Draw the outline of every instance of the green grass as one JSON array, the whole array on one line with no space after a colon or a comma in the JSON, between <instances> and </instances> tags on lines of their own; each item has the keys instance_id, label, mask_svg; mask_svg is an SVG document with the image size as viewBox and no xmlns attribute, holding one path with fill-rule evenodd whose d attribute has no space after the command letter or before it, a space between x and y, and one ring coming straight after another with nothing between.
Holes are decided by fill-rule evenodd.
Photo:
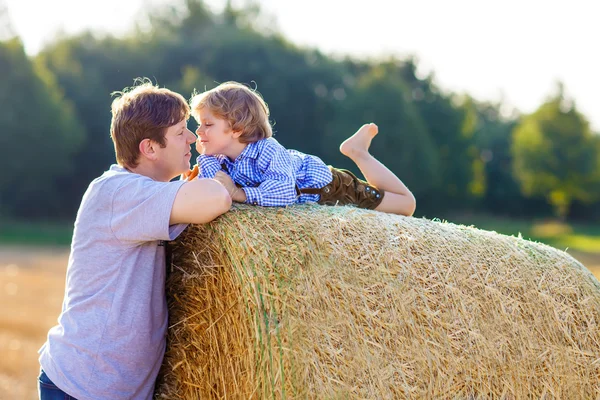
<instances>
[{"instance_id":1,"label":"green grass","mask_svg":"<svg viewBox=\"0 0 600 400\"><path fill-rule=\"evenodd\" d=\"M560 250L564 250L568 249L582 251L588 253L595 253L600 255L600 226L597 224L572 224L564 222L547 220L517 220L488 216L458 216L448 220L449 222L466 225L472 225L478 228L497 232L502 234L518 236L520 234L525 239L547 244Z\"/></svg>"},{"instance_id":2,"label":"green grass","mask_svg":"<svg viewBox=\"0 0 600 400\"><path fill-rule=\"evenodd\" d=\"M5 220L0 220L0 244L7 244L30 245L34 246L43 245L55 245L66 246L70 245L73 229L73 223L62 223L48 222L44 223L23 221Z\"/></svg>"}]
</instances>

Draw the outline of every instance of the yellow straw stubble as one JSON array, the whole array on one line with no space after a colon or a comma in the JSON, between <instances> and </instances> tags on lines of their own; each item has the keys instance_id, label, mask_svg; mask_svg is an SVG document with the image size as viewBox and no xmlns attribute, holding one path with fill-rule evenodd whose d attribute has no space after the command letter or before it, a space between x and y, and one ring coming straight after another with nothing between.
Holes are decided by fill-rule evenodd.
<instances>
[{"instance_id":1,"label":"yellow straw stubble","mask_svg":"<svg viewBox=\"0 0 600 400\"><path fill-rule=\"evenodd\" d=\"M596 398L600 396L600 282L582 265L566 253L541 244L470 227L351 208L302 205L282 209L239 206L208 225L191 225L171 246L174 255L167 282L170 321L167 350L156 390L156 398L179 399L285 399L522 398Z\"/></svg>"}]
</instances>

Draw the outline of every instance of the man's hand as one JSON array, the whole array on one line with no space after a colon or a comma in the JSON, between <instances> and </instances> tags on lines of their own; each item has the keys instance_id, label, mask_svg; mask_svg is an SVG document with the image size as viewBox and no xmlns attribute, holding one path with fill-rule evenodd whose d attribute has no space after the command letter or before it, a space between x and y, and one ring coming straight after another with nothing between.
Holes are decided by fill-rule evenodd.
<instances>
[{"instance_id":1,"label":"man's hand","mask_svg":"<svg viewBox=\"0 0 600 400\"><path fill-rule=\"evenodd\" d=\"M217 171L214 178L216 180L219 182L226 188L230 195L232 200L238 202L242 202L242 203L246 201L246 196L245 192L238 187L233 181L229 175L223 171Z\"/></svg>"}]
</instances>

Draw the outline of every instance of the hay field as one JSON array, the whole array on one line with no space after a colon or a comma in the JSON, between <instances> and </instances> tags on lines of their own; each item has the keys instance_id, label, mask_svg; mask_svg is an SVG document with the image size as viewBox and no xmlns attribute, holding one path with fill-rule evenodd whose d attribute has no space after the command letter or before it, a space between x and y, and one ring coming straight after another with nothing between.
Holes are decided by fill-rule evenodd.
<instances>
[{"instance_id":1,"label":"hay field","mask_svg":"<svg viewBox=\"0 0 600 400\"><path fill-rule=\"evenodd\" d=\"M36 382L39 371L37 351L45 340L48 329L55 324L61 308L69 248L59 247L23 247L12 246L0 248L0 399L18 399L23 400L38 399Z\"/></svg>"},{"instance_id":2,"label":"hay field","mask_svg":"<svg viewBox=\"0 0 600 400\"><path fill-rule=\"evenodd\" d=\"M15 399L30 400L37 399L36 379L39 368L36 352L45 340L46 332L55 322L60 310L64 287L64 281L69 249L64 247L34 247L0 246L0 355L0 399ZM600 254L586 253L570 251L572 255L580 261L600 279Z\"/></svg>"}]
</instances>

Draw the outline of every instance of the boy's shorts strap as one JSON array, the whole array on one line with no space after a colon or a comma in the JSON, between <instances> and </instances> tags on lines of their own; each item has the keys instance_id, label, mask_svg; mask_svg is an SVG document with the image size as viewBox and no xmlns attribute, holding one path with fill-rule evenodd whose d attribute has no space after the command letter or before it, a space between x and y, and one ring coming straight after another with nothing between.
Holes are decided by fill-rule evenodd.
<instances>
[{"instance_id":1,"label":"boy's shorts strap","mask_svg":"<svg viewBox=\"0 0 600 400\"><path fill-rule=\"evenodd\" d=\"M304 194L318 194L320 195L327 186L330 186L328 185L322 188L307 188L301 189L296 186L296 191L297 195Z\"/></svg>"}]
</instances>

